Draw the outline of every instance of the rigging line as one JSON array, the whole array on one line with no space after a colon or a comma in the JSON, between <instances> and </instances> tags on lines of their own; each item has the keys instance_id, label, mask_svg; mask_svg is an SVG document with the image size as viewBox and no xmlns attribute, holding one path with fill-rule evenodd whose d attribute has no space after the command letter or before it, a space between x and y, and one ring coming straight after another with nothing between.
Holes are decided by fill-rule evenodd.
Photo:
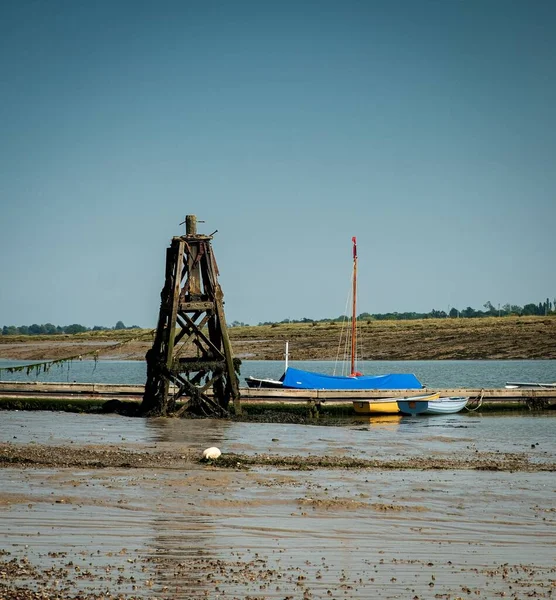
<instances>
[{"instance_id":1,"label":"rigging line","mask_svg":"<svg viewBox=\"0 0 556 600\"><path fill-rule=\"evenodd\" d=\"M348 376L348 357L350 353L351 338L350 333L351 333L349 325L350 325L350 321L346 318L346 333L344 347L343 355L343 359L341 362L342 370L341 374L344 376Z\"/></svg>"},{"instance_id":2,"label":"rigging line","mask_svg":"<svg viewBox=\"0 0 556 600\"><path fill-rule=\"evenodd\" d=\"M352 376L354 369L352 363L352 356L355 356L355 346L357 338L356 323L353 312L354 308L354 300L356 293L355 280L356 282L356 274L355 270L352 270L351 281L351 309L348 320L350 326L348 331L349 335L349 339L346 345L344 364L345 366L345 376Z\"/></svg>"},{"instance_id":3,"label":"rigging line","mask_svg":"<svg viewBox=\"0 0 556 600\"><path fill-rule=\"evenodd\" d=\"M358 366L360 362L359 358L363 355L363 336L362 334L364 330L363 323L359 318L357 321L357 352L356 356ZM361 370L357 367L357 371Z\"/></svg>"},{"instance_id":4,"label":"rigging line","mask_svg":"<svg viewBox=\"0 0 556 600\"><path fill-rule=\"evenodd\" d=\"M352 316L352 312L347 309L352 306L353 294L353 281L354 273L352 272L350 283L348 298L348 305L346 308L345 324L346 322L346 333L343 359L342 366L342 376L349 376L351 373L351 361L353 333L353 320Z\"/></svg>"},{"instance_id":5,"label":"rigging line","mask_svg":"<svg viewBox=\"0 0 556 600\"><path fill-rule=\"evenodd\" d=\"M350 290L347 297L346 304L342 321L342 328L339 343L339 349L334 372L339 368L341 376L347 376L347 362L349 354L350 342L351 339L350 334L351 333L350 328L351 321L348 315L349 313L349 307L351 303L351 290ZM341 356L340 353L340 347L341 349Z\"/></svg>"},{"instance_id":6,"label":"rigging line","mask_svg":"<svg viewBox=\"0 0 556 600\"><path fill-rule=\"evenodd\" d=\"M350 304L351 296L351 285L347 297L344 312L341 323L341 327L335 363L333 373L333 375L336 375L336 371L340 360L340 355L342 344L344 338L344 334L347 330L347 320L348 308ZM342 363L342 374L344 374L345 365L345 361L349 336L346 335L346 339L345 344Z\"/></svg>"},{"instance_id":7,"label":"rigging line","mask_svg":"<svg viewBox=\"0 0 556 600\"><path fill-rule=\"evenodd\" d=\"M361 348L361 335L360 337L361 327L359 321L356 316L355 326L356 330L356 341L355 345L354 364L354 372L359 372L359 359Z\"/></svg>"},{"instance_id":8,"label":"rigging line","mask_svg":"<svg viewBox=\"0 0 556 600\"><path fill-rule=\"evenodd\" d=\"M357 321L353 317L353 284L356 274L353 270L351 278L349 300L349 304L352 309L350 317L346 317L346 321L349 326L347 330L347 334L344 351L344 357L342 374L345 376L351 376L353 371L357 369L352 369L352 362L351 357L356 355L356 350L355 345L357 341Z\"/></svg>"},{"instance_id":9,"label":"rigging line","mask_svg":"<svg viewBox=\"0 0 556 600\"><path fill-rule=\"evenodd\" d=\"M355 351L354 356L354 372L360 372L359 367L359 358L361 355L362 342L361 335L361 323L356 314L354 314L352 319L355 319L355 342L354 347Z\"/></svg>"}]
</instances>

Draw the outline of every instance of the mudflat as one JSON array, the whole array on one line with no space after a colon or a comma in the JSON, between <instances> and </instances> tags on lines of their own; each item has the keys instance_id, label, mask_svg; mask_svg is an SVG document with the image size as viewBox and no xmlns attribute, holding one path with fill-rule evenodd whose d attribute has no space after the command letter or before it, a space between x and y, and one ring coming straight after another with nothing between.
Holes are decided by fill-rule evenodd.
<instances>
[{"instance_id":1,"label":"mudflat","mask_svg":"<svg viewBox=\"0 0 556 600\"><path fill-rule=\"evenodd\" d=\"M359 325L358 344L360 360L428 360L459 359L556 359L556 316L542 317L524 317L437 319L394 321L362 321ZM0 336L0 358L22 360L55 359L98 351L100 359L143 360L152 343L152 333L144 330L91 332L69 336ZM256 360L282 360L285 340L290 341L290 357L294 360L335 360L342 327L341 323L290 324L292 323L260 326L231 327L229 331L235 355L240 358Z\"/></svg>"},{"instance_id":2,"label":"mudflat","mask_svg":"<svg viewBox=\"0 0 556 600\"><path fill-rule=\"evenodd\" d=\"M382 598L386 599L551 598L556 591L556 518L555 491L556 452L546 418L509 417L500 420L457 415L439 420L380 421L347 428L232 423L211 420L135 419L105 416L8 413L0 445L0 599L123 599L142 598L275 599ZM201 449L216 442L225 450L213 464L201 462ZM521 429L522 440L510 434Z\"/></svg>"}]
</instances>

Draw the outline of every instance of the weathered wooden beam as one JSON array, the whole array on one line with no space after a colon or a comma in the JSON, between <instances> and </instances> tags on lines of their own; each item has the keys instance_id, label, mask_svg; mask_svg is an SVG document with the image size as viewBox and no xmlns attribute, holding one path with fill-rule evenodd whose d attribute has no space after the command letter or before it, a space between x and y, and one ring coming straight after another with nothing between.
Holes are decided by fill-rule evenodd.
<instances>
[{"instance_id":1,"label":"weathered wooden beam","mask_svg":"<svg viewBox=\"0 0 556 600\"><path fill-rule=\"evenodd\" d=\"M197 231L197 219L196 215L186 215L185 224L186 222L186 235L191 236L196 235Z\"/></svg>"},{"instance_id":2,"label":"weathered wooden beam","mask_svg":"<svg viewBox=\"0 0 556 600\"><path fill-rule=\"evenodd\" d=\"M209 311L214 310L214 302L210 301L181 301L178 306L178 310L181 312Z\"/></svg>"},{"instance_id":3,"label":"weathered wooden beam","mask_svg":"<svg viewBox=\"0 0 556 600\"><path fill-rule=\"evenodd\" d=\"M175 339L175 345L181 342L183 338L187 335L187 338L183 342L183 347L188 344L190 340L195 333L196 332L192 331L186 321L180 316L180 312L178 310L177 323L182 329L177 335ZM201 330L204 325L209 318L209 315L205 315L204 319L200 322L198 326ZM191 320L195 323L197 319L202 313L198 311L193 314Z\"/></svg>"},{"instance_id":4,"label":"weathered wooden beam","mask_svg":"<svg viewBox=\"0 0 556 600\"><path fill-rule=\"evenodd\" d=\"M494 401L504 401L523 400L539 398L539 399L556 400L556 391L548 389L539 390L535 389L508 389L504 388L492 389L466 388L428 388L417 390L312 390L267 388L242 388L241 393L243 398L250 399L298 400L315 399L323 401L343 401L347 402L355 400L390 398L400 398L412 395L429 394L438 392L445 397L455 396L475 398L481 397L485 400Z\"/></svg>"},{"instance_id":5,"label":"weathered wooden beam","mask_svg":"<svg viewBox=\"0 0 556 600\"><path fill-rule=\"evenodd\" d=\"M180 240L177 242L176 249L176 264L174 272L173 288L171 294L171 307L169 316L168 337L168 344L169 350L168 355L166 358L166 365L169 369L172 363L172 350L174 345L176 333L175 325L178 312L179 297L181 281L180 280L184 258L183 254L184 246L184 242Z\"/></svg>"},{"instance_id":6,"label":"weathered wooden beam","mask_svg":"<svg viewBox=\"0 0 556 600\"><path fill-rule=\"evenodd\" d=\"M195 372L195 370L225 370L227 365L224 357L223 356L219 359L212 358L208 359L200 360L194 357L181 357L173 363L172 372Z\"/></svg>"},{"instance_id":7,"label":"weathered wooden beam","mask_svg":"<svg viewBox=\"0 0 556 600\"><path fill-rule=\"evenodd\" d=\"M205 343L207 347L207 350L212 350L213 356L225 358L224 356L219 348L218 349L215 345L193 321L186 313L179 315L184 319L187 324L197 337Z\"/></svg>"},{"instance_id":8,"label":"weathered wooden beam","mask_svg":"<svg viewBox=\"0 0 556 600\"><path fill-rule=\"evenodd\" d=\"M233 360L233 355L232 348L226 325L225 317L223 307L223 293L218 283L215 292L215 297L216 311L218 316L221 329L221 334L224 351L227 363L229 379L228 384L231 390L231 395L236 414L241 414L241 405L238 379L235 373L235 366Z\"/></svg>"},{"instance_id":9,"label":"weathered wooden beam","mask_svg":"<svg viewBox=\"0 0 556 600\"><path fill-rule=\"evenodd\" d=\"M61 382L32 382L0 381L0 395L4 396L25 394L39 397L43 395L54 397L58 395L69 396L120 395L139 396L144 394L145 385ZM272 402L281 401L303 401L314 399L330 401L349 402L353 400L380 399L386 397L407 397L410 390L310 390L241 388L241 396L245 399L259 400ZM425 394L438 392L443 396L463 396L473 398L482 396L485 401L494 402L523 401L531 399L540 399L556 401L556 389L533 389L521 388L517 389L495 388L482 389L478 388L427 388L417 392ZM210 367L222 371L226 366L226 361L214 361ZM206 394L211 395L210 389Z\"/></svg>"}]
</instances>

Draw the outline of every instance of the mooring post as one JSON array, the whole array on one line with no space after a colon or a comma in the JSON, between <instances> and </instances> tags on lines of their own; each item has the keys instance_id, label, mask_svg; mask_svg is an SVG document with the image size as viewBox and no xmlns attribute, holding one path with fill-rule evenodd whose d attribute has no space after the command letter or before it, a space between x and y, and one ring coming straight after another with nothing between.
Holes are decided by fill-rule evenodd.
<instances>
[{"instance_id":1,"label":"mooring post","mask_svg":"<svg viewBox=\"0 0 556 600\"><path fill-rule=\"evenodd\" d=\"M157 330L152 347L147 354L147 379L142 406L142 413L155 415L178 414L187 409L207 415L224 416L228 414L228 401L233 400L236 412L241 413L238 375L240 360L234 358L226 324L223 306L223 295L218 279L218 272L211 248L212 236L197 234L197 219L195 215L186 215L186 236L174 237L167 253L166 278L161 295L161 304ZM189 397L188 403L176 413L176 401L183 396ZM170 395L171 383L175 391Z\"/></svg>"},{"instance_id":2,"label":"mooring post","mask_svg":"<svg viewBox=\"0 0 556 600\"><path fill-rule=\"evenodd\" d=\"M197 220L195 215L187 215L185 220L186 226L186 235L196 235L197 231Z\"/></svg>"}]
</instances>

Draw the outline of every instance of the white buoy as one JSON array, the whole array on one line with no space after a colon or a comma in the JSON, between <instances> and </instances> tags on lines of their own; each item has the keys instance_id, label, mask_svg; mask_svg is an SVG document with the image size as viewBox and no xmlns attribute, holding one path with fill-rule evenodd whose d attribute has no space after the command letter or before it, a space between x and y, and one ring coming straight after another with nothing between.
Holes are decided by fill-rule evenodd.
<instances>
[{"instance_id":1,"label":"white buoy","mask_svg":"<svg viewBox=\"0 0 556 600\"><path fill-rule=\"evenodd\" d=\"M221 455L221 450L216 447L212 447L205 449L203 452L203 459L206 460L214 460L218 459Z\"/></svg>"}]
</instances>

